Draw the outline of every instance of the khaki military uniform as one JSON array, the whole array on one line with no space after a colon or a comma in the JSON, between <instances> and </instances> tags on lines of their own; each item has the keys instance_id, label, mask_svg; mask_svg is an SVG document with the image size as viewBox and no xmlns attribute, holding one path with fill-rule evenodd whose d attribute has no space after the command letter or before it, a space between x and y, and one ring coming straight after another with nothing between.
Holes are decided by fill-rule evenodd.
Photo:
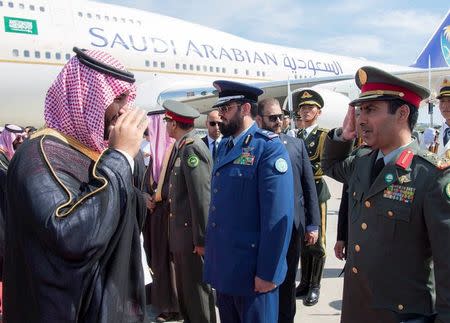
<instances>
[{"instance_id":1,"label":"khaki military uniform","mask_svg":"<svg viewBox=\"0 0 450 323\"><path fill-rule=\"evenodd\" d=\"M204 142L191 131L180 140L172 169L170 173L168 200L170 204L169 225L169 247L175 266L176 281L180 311L186 322L196 323L209 322L216 322L214 301L211 287L203 282L203 257L193 253L195 246L205 247L205 234L210 198L210 183L212 163L211 155Z\"/></svg>"},{"instance_id":2,"label":"khaki military uniform","mask_svg":"<svg viewBox=\"0 0 450 323\"><path fill-rule=\"evenodd\" d=\"M402 149L381 171L372 184L370 182L370 172L379 151L362 150L354 156L349 156L352 149L352 142L334 141L327 137L322 164L325 174L339 181L348 183L349 202L348 204L349 214L347 260L345 272L342 313L342 323L385 323L405 321L422 316L430 318L422 322L450 322L450 165L450 161L439 157L427 151L420 150L416 140ZM436 320L432 316L437 313Z\"/></svg>"},{"instance_id":3,"label":"khaki military uniform","mask_svg":"<svg viewBox=\"0 0 450 323\"><path fill-rule=\"evenodd\" d=\"M327 201L331 196L327 185L323 177L323 173L320 162L322 157L323 149L328 130L316 126L305 139L302 129L297 134L298 138L303 139L306 149L308 153L313 171L318 198L320 213L320 217L319 236L316 244L307 247L303 238L301 239L302 243L301 250L301 262L302 274L301 287L309 286L314 287L320 287L320 283L325 262L326 252L326 236L327 214Z\"/></svg>"}]
</instances>

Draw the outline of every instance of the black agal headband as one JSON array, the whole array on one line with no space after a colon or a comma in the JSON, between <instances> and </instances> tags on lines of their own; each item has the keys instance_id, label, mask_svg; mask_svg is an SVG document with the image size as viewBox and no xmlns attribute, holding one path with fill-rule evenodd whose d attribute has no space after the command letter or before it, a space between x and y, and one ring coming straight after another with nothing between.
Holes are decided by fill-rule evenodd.
<instances>
[{"instance_id":1,"label":"black agal headband","mask_svg":"<svg viewBox=\"0 0 450 323\"><path fill-rule=\"evenodd\" d=\"M112 66L106 64L98 60L91 57L86 53L85 54L85 49L80 49L74 46L73 50L77 55L78 60L83 64L101 73L105 74L110 75L118 79L125 81L129 83L134 83L135 81L134 74L130 72L118 69Z\"/></svg>"}]
</instances>

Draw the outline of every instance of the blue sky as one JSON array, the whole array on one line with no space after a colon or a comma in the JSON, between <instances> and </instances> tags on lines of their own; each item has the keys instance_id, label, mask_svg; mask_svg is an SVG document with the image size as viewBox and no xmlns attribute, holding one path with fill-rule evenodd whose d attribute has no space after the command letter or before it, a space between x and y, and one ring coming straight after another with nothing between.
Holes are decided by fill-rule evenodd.
<instances>
[{"instance_id":1,"label":"blue sky","mask_svg":"<svg viewBox=\"0 0 450 323\"><path fill-rule=\"evenodd\" d=\"M371 60L401 65L408 65L412 64L450 8L448 1L438 0L419 1L368 0L360 1L354 0L332 1L316 0L312 1L288 0L266 1L257 0L191 1L167 0L163 1L147 0L96 0L98 1L150 11L197 23L252 40L292 47L309 49L348 56L361 57Z\"/></svg>"}]
</instances>

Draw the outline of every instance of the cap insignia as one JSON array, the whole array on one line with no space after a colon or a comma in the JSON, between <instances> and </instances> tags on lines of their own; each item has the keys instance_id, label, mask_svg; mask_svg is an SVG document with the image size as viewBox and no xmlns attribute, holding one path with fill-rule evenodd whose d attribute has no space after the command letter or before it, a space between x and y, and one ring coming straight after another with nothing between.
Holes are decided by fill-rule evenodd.
<instances>
[{"instance_id":1,"label":"cap insignia","mask_svg":"<svg viewBox=\"0 0 450 323\"><path fill-rule=\"evenodd\" d=\"M306 90L302 95L301 97L302 99L314 97L308 92Z\"/></svg>"},{"instance_id":2,"label":"cap insignia","mask_svg":"<svg viewBox=\"0 0 450 323\"><path fill-rule=\"evenodd\" d=\"M363 69L359 69L358 72L358 77L361 85L363 85L367 83L367 74Z\"/></svg>"}]
</instances>

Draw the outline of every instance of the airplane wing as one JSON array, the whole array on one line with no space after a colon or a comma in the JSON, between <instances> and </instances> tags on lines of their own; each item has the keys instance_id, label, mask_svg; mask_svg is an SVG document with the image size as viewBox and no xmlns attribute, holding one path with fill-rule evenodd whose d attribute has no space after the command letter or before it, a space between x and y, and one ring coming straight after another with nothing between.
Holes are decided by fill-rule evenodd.
<instances>
[{"instance_id":1,"label":"airplane wing","mask_svg":"<svg viewBox=\"0 0 450 323\"><path fill-rule=\"evenodd\" d=\"M260 98L271 97L278 98L282 103L287 96L288 90L288 81L291 92L301 88L316 87L322 85L337 92L349 96L351 100L360 92L353 81L354 75L345 75L334 77L313 78L256 83L251 84L264 90L264 94ZM206 85L194 88L178 88L175 90L166 90L159 95L158 102L160 105L166 99L175 99L186 103L197 109L201 113L208 112L217 99L217 93L212 84L210 86ZM445 76L450 77L450 68L433 68L429 70L421 69L408 69L403 71L393 72L393 74L406 80L417 83L427 88L429 87L429 80L431 76L431 89L432 93L436 91ZM345 87L334 86L334 84L346 84ZM353 87L353 91L346 88Z\"/></svg>"}]
</instances>

